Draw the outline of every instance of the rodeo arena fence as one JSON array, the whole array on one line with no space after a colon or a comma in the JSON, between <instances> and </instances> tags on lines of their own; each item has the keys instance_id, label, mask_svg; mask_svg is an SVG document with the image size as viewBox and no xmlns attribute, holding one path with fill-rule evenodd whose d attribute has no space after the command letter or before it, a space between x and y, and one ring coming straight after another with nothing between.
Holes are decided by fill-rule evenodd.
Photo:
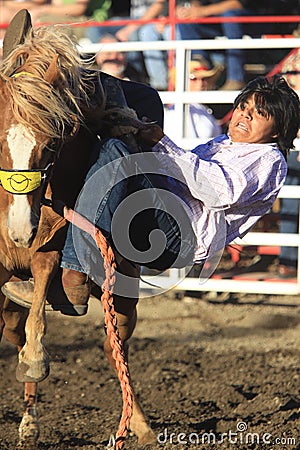
<instances>
[{"instance_id":1,"label":"rodeo arena fence","mask_svg":"<svg viewBox=\"0 0 300 450\"><path fill-rule=\"evenodd\" d=\"M229 39L222 37L211 39L178 41L174 40L176 23L187 23L191 22L204 23L232 22L257 23L292 23L299 24L300 16L260 16L256 17L204 18L196 20L177 20L174 13L175 9L175 0L169 0L169 17L151 21L170 24L172 38L168 41L144 42L126 42L93 44L83 39L79 44L79 49L82 54L91 55L95 54L99 51L119 51L123 52L151 50L156 49L169 52L169 67L176 67L176 82L174 91L164 91L158 92L164 105L173 104L176 115L174 119L177 130L181 126L181 137L176 139L176 143L186 149L190 149L199 144L199 140L190 139L184 136L184 117L186 110L186 105L193 103L231 105L238 93L237 91L227 91L217 90L193 92L186 91L185 85L187 77L187 69L192 50L224 51L228 49L236 49L253 50L257 53L261 50L277 51L282 49L288 51L288 55L300 49L300 39L289 34L283 35L262 36L258 39L245 36L241 39ZM204 280L188 275L185 269L171 269L153 278L145 273L142 278L141 289L157 292L164 290L173 289L180 291L210 291L219 292L294 295L300 294L300 264L298 264L297 277L293 279L282 280L273 278L258 279L247 277L226 279L216 278L212 275L209 279ZM239 249L246 246L259 248L263 246L266 254L277 254L280 245L298 248L298 261L300 261L300 228L297 234L292 234L265 231L261 232L248 232L243 239L238 239L231 244ZM279 194L279 198L287 198L300 199L300 186L290 186L284 185ZM72 24L79 27L121 25L128 24L129 20L117 20L119 21L91 22ZM260 69L263 75L270 75L281 72L282 60L269 71L266 67L257 68L256 74ZM150 21L133 20L129 23L145 24Z\"/></svg>"}]
</instances>

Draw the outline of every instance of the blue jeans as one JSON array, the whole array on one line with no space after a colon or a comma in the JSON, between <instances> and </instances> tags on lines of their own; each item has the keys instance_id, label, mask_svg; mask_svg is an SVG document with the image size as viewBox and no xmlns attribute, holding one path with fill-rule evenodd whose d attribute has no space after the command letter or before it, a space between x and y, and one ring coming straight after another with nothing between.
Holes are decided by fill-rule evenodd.
<instances>
[{"instance_id":1,"label":"blue jeans","mask_svg":"<svg viewBox=\"0 0 300 450\"><path fill-rule=\"evenodd\" d=\"M299 199L294 199L282 198L280 201L280 233L298 233L299 227L298 223L299 213ZM297 151L293 151L288 156L287 162L288 164L288 174L285 181L286 185L300 185L300 163L297 159L299 155ZM291 267L297 267L298 255L298 247L288 247L282 246L280 250L279 263Z\"/></svg>"},{"instance_id":2,"label":"blue jeans","mask_svg":"<svg viewBox=\"0 0 300 450\"><path fill-rule=\"evenodd\" d=\"M167 90L168 86L168 55L167 51L155 50L144 50L143 53L145 66L149 77L149 81L151 86L158 90ZM170 38L170 26L165 26L163 31L161 34L157 29L156 24L146 24L140 28L138 32L139 40L143 42L160 41L168 41ZM178 27L176 27L176 39L179 40L180 38L178 30Z\"/></svg>"},{"instance_id":3,"label":"blue jeans","mask_svg":"<svg viewBox=\"0 0 300 450\"><path fill-rule=\"evenodd\" d=\"M209 25L197 23L193 24L178 24L179 32L182 40L188 40L211 39L224 35L229 39L241 39L244 33L243 24L237 23L225 23L219 24L209 24ZM243 67L244 63L244 53L242 49L228 49L226 52L226 59L227 79L243 82L244 80L244 71ZM230 17L251 15L250 11L237 9L228 11L219 17ZM210 57L207 51L199 50L192 50L192 58L200 54L210 62ZM199 42L199 46L201 49L201 42Z\"/></svg>"},{"instance_id":4,"label":"blue jeans","mask_svg":"<svg viewBox=\"0 0 300 450\"><path fill-rule=\"evenodd\" d=\"M130 150L122 141L115 139L109 139L99 143L96 147L91 167L86 177L85 184L79 196L75 209L99 228L122 257L134 263L154 269L163 270L172 266L177 267L185 267L192 263L195 238L189 220L187 209L179 198L172 193L171 183L175 182L160 174L160 167L155 155L151 153L131 154ZM91 236L70 224L63 250L61 266L70 269L86 273L97 283L96 277L103 262L100 252ZM176 182L179 193L182 188Z\"/></svg>"}]
</instances>

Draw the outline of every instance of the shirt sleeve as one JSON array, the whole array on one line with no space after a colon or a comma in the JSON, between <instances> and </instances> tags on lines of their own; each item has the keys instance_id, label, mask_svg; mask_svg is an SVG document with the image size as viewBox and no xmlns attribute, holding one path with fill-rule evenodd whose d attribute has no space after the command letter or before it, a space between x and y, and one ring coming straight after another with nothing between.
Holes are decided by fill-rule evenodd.
<instances>
[{"instance_id":1,"label":"shirt sleeve","mask_svg":"<svg viewBox=\"0 0 300 450\"><path fill-rule=\"evenodd\" d=\"M272 156L261 153L255 157L243 156L239 157L233 153L231 156L222 159L220 155L216 155L208 160L201 158L201 146L191 151L186 151L179 147L165 135L160 142L153 147L153 151L161 153L160 160L164 167L164 169L171 177L175 174L180 181L185 183L193 197L203 202L207 208L226 209L238 202L245 204L254 196L256 196L259 191L263 197L274 191L278 183L277 174L280 169L282 160L275 150Z\"/></svg>"}]
</instances>

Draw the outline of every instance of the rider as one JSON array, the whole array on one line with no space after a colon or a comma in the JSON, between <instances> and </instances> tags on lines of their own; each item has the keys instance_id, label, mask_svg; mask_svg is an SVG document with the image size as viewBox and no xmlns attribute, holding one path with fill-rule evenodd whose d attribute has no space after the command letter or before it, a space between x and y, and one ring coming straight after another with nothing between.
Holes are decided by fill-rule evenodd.
<instances>
[{"instance_id":1,"label":"rider","mask_svg":"<svg viewBox=\"0 0 300 450\"><path fill-rule=\"evenodd\" d=\"M97 159L88 172L83 190L79 197L76 209L96 225L105 235L116 251L117 258L129 266L137 268L141 265L160 270L170 267L182 267L195 262L202 262L236 238L244 235L271 207L285 179L287 170L286 157L298 132L300 117L299 98L282 77L270 79L261 77L249 82L235 100L227 134L222 135L186 153L166 136L158 124L146 125L141 124L137 135L140 142L152 147L152 152L135 155L124 142L117 139L108 139L96 145ZM70 226L61 261L63 287L71 303L77 305L79 314L86 312L90 288L89 277L98 283L96 272L99 268L99 262L89 235L78 230L76 226ZM6 295L17 303L30 307L34 284L27 282L6 283ZM52 302L50 288L48 302ZM122 286L121 294L127 297Z\"/></svg>"}]
</instances>

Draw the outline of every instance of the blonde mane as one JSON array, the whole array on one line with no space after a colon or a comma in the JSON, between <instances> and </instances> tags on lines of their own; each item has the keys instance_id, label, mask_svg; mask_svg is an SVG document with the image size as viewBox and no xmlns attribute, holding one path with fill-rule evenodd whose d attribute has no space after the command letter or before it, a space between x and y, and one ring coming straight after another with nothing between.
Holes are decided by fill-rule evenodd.
<instances>
[{"instance_id":1,"label":"blonde mane","mask_svg":"<svg viewBox=\"0 0 300 450\"><path fill-rule=\"evenodd\" d=\"M83 121L83 115L82 110L88 109L89 98L93 92L93 83L82 69L86 63L82 60L74 42L68 36L61 27L48 27L36 28L33 33L29 32L23 44L19 45L2 63L0 67L0 75L5 81L5 85L9 96L10 106L17 121L22 123L36 132L43 135L45 139L65 139L75 123ZM57 79L51 84L44 79L50 64L58 55ZM14 72L23 72L19 77L11 75L12 67L17 67Z\"/></svg>"}]
</instances>

